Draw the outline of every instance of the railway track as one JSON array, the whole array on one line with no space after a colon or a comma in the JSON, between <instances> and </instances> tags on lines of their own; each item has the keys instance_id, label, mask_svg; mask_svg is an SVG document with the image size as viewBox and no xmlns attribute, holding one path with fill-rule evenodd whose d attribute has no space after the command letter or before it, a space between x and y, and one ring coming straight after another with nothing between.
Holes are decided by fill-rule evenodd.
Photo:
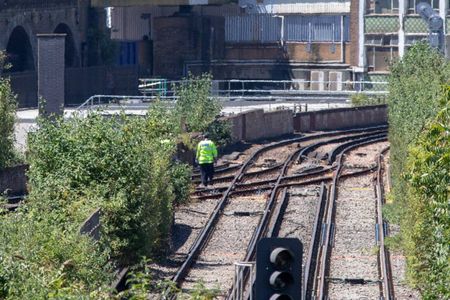
<instances>
[{"instance_id":1,"label":"railway track","mask_svg":"<svg viewBox=\"0 0 450 300\"><path fill-rule=\"evenodd\" d=\"M375 166L371 167L376 171L375 197L372 188L373 179L371 174L358 174L362 176L343 178L345 169L352 166L344 166L342 155L338 160L338 166L333 177L333 181L328 193L322 192L321 207L318 211L315 221L314 232L311 239L310 252L306 266L304 286L302 299L343 299L342 297L358 298L365 297L369 299L394 299L394 295L389 262L389 256L384 244L385 228L381 210L383 201L381 164L380 160L381 154L388 149L386 148L380 150L377 156ZM370 143L384 141L380 139L376 141L370 141L349 147L348 151L356 147L362 147Z\"/></svg>"},{"instance_id":2,"label":"railway track","mask_svg":"<svg viewBox=\"0 0 450 300\"><path fill-rule=\"evenodd\" d=\"M258 150L245 161L234 175L230 175L229 169L225 172L219 172L213 189L198 189L193 195L199 199L207 199L220 198L204 227L200 232L173 279L178 286L189 289L195 281L201 278L220 278L222 297L232 298L233 288L226 292L228 287L232 286L233 272L233 262L242 260L251 261L254 256L257 243L261 237L276 234L280 229L280 221L273 222L272 214L275 210L276 220L284 216L283 204L286 208L286 200L280 201L280 191L285 191L289 188L316 185L333 179L332 172L337 166L333 164L335 157L350 145L386 138L386 127L376 127L356 130L340 131L295 138L271 144ZM263 165L269 152L275 153L283 147L288 149L284 154L274 157L269 157L271 165ZM320 161L322 165L318 165L312 168L307 166L312 160ZM320 147L328 147L325 155L320 155ZM244 274L240 280L246 281L248 275ZM221 182L226 182L225 186L216 186ZM354 172L365 173L370 169ZM166 293L163 298L170 298ZM207 282L208 287L213 283ZM345 174L346 177L354 174Z\"/></svg>"}]
</instances>

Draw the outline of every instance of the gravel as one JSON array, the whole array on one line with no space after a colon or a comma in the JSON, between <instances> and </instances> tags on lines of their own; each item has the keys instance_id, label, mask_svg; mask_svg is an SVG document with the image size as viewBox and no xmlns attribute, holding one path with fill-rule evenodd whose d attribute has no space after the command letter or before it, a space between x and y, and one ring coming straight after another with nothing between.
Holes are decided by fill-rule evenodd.
<instances>
[{"instance_id":1,"label":"gravel","mask_svg":"<svg viewBox=\"0 0 450 300\"><path fill-rule=\"evenodd\" d=\"M320 186L316 185L312 185L299 188L292 188L288 190L289 196L288 204L280 227L281 227L278 236L279 237L299 238L303 245L303 269L309 254L308 252L310 244L316 210L318 207L320 190Z\"/></svg>"},{"instance_id":2,"label":"gravel","mask_svg":"<svg viewBox=\"0 0 450 300\"><path fill-rule=\"evenodd\" d=\"M220 218L214 231L207 245L201 254L198 260L193 266L186 279L182 289L191 289L197 281L202 280L207 288L220 288L221 294L225 294L232 285L234 273L234 262L243 260L245 256L247 246L255 228L258 223L261 216L258 212L261 212L264 208L267 197L263 196L249 196L245 197L232 198L224 211L224 215ZM235 212L251 212L250 216L237 216L233 214Z\"/></svg>"},{"instance_id":3,"label":"gravel","mask_svg":"<svg viewBox=\"0 0 450 300\"><path fill-rule=\"evenodd\" d=\"M330 278L360 278L371 281L379 280L375 235L376 200L373 185L373 175L368 175L345 179L340 181L336 202L335 233L334 244L330 260ZM353 285L343 283L329 282L329 299L360 299L364 297L368 299L377 299L379 295L379 284ZM345 165L367 167L373 163L378 151L384 146L380 143L359 148L346 156Z\"/></svg>"}]
</instances>

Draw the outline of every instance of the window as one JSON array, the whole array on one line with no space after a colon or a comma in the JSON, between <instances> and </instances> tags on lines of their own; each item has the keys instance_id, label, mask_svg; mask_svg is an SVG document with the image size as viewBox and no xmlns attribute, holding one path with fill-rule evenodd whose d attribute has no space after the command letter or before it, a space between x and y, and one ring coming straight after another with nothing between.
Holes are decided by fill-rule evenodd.
<instances>
[{"instance_id":1,"label":"window","mask_svg":"<svg viewBox=\"0 0 450 300\"><path fill-rule=\"evenodd\" d=\"M398 46L398 36L396 35L366 35L365 45L370 46Z\"/></svg>"},{"instance_id":2,"label":"window","mask_svg":"<svg viewBox=\"0 0 450 300\"><path fill-rule=\"evenodd\" d=\"M428 41L428 35L407 35L405 38L405 44L406 46L410 46L414 44L415 43L422 41Z\"/></svg>"},{"instance_id":3,"label":"window","mask_svg":"<svg viewBox=\"0 0 450 300\"><path fill-rule=\"evenodd\" d=\"M399 11L399 0L368 0L367 5L367 13L383 14L398 13Z\"/></svg>"},{"instance_id":4,"label":"window","mask_svg":"<svg viewBox=\"0 0 450 300\"><path fill-rule=\"evenodd\" d=\"M411 14L416 14L416 7L418 3L422 2L426 2L430 4L434 10L438 11L439 9L439 0L408 0L408 13Z\"/></svg>"},{"instance_id":5,"label":"window","mask_svg":"<svg viewBox=\"0 0 450 300\"><path fill-rule=\"evenodd\" d=\"M367 64L370 71L388 71L392 60L398 57L398 49L393 47L367 47Z\"/></svg>"}]
</instances>

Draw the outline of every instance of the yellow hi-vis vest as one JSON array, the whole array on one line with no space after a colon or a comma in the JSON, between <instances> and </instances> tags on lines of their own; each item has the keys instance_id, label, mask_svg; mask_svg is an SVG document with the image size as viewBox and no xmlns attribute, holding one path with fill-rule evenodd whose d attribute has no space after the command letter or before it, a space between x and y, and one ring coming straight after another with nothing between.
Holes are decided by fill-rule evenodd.
<instances>
[{"instance_id":1,"label":"yellow hi-vis vest","mask_svg":"<svg viewBox=\"0 0 450 300\"><path fill-rule=\"evenodd\" d=\"M213 163L217 156L218 155L216 146L215 145L212 141L208 140L203 140L198 144L197 149L196 158L199 164L204 164Z\"/></svg>"}]
</instances>

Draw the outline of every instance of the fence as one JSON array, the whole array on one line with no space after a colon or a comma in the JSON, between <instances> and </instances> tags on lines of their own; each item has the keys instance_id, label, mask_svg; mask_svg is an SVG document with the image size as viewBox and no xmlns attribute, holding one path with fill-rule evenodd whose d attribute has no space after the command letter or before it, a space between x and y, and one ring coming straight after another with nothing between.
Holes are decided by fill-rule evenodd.
<instances>
[{"instance_id":1,"label":"fence","mask_svg":"<svg viewBox=\"0 0 450 300\"><path fill-rule=\"evenodd\" d=\"M223 102L230 101L301 101L306 100L337 101L347 101L353 94L363 93L370 96L385 96L388 92L388 82L384 81L369 81L315 80L297 79L299 80L216 80L212 81L211 97ZM92 96L79 106L78 110L89 109L94 106L107 106L111 108L117 105L127 104L129 108L145 103L150 103L158 98L162 100L172 101L176 101L178 97L175 92L177 86L188 83L185 81L168 81L164 79L140 79L139 91L145 96L121 95L96 95Z\"/></svg>"}]
</instances>

